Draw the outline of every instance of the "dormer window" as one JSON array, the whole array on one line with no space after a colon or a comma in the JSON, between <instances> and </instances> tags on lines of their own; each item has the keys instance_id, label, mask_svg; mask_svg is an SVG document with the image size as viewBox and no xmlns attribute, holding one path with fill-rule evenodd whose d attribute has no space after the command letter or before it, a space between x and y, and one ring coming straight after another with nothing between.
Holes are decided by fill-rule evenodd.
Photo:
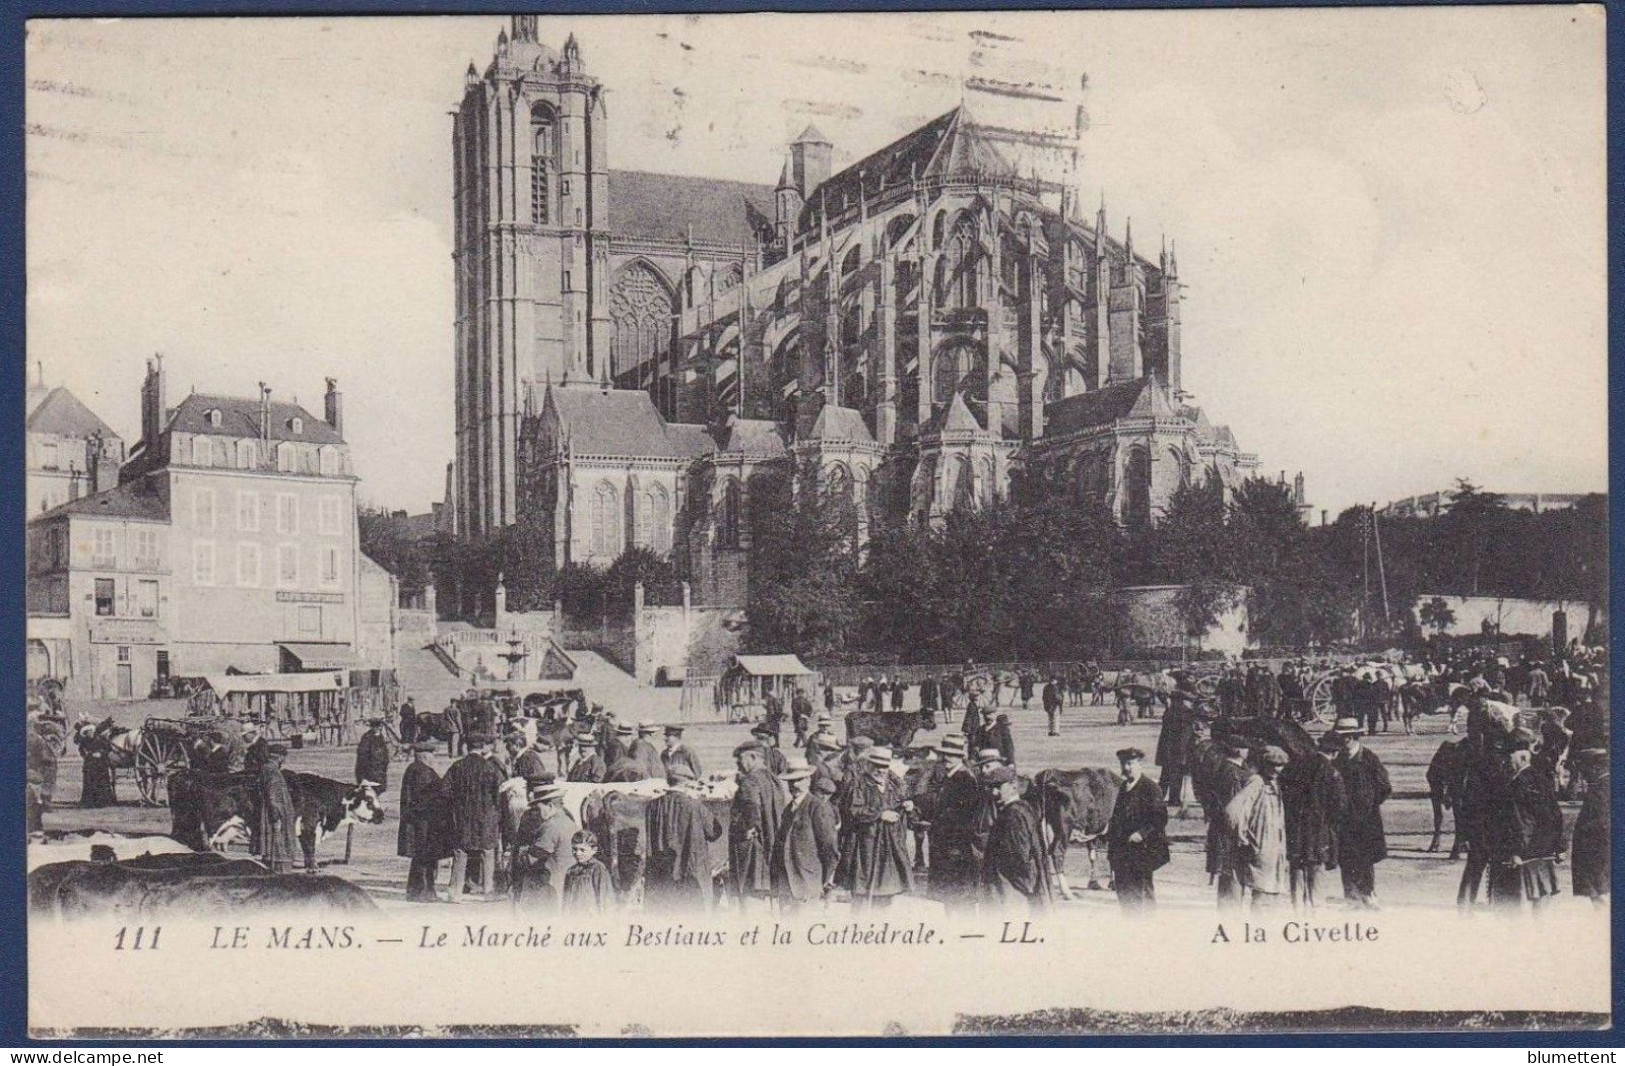
<instances>
[{"instance_id":1,"label":"dormer window","mask_svg":"<svg viewBox=\"0 0 1625 1066\"><path fill-rule=\"evenodd\" d=\"M206 412L206 417L208 424L212 427L217 428L221 426L222 422L222 412L218 409L211 409Z\"/></svg>"},{"instance_id":2,"label":"dormer window","mask_svg":"<svg viewBox=\"0 0 1625 1066\"><path fill-rule=\"evenodd\" d=\"M295 435L301 435L303 428L302 418L294 417L289 419L287 424L290 431Z\"/></svg>"}]
</instances>

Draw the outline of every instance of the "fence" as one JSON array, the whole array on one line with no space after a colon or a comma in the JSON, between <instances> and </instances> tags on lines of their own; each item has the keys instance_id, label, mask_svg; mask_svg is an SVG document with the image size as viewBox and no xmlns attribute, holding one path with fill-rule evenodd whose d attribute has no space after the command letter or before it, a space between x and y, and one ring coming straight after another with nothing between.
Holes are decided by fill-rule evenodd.
<instances>
[{"instance_id":1,"label":"fence","mask_svg":"<svg viewBox=\"0 0 1625 1066\"><path fill-rule=\"evenodd\" d=\"M690 724L727 722L726 710L716 703L716 677L690 677L685 678L680 696L679 721Z\"/></svg>"},{"instance_id":2,"label":"fence","mask_svg":"<svg viewBox=\"0 0 1625 1066\"><path fill-rule=\"evenodd\" d=\"M874 664L847 666L814 666L825 682L837 688L855 688L863 678L877 679L882 676L914 685L928 677L942 678L951 674L997 672L1014 675L1030 670L1041 681L1053 676L1066 676L1091 664L1107 672L1127 671L1143 673L1183 667L1199 672L1216 670L1225 663L1219 660L1180 661L1176 659L1103 660L1079 661L1014 662L959 664ZM1326 653L1311 655L1307 654L1270 658L1249 658L1243 661L1245 666L1264 665L1277 673L1286 662L1303 660L1322 665L1363 661L1370 657L1348 653Z\"/></svg>"}]
</instances>

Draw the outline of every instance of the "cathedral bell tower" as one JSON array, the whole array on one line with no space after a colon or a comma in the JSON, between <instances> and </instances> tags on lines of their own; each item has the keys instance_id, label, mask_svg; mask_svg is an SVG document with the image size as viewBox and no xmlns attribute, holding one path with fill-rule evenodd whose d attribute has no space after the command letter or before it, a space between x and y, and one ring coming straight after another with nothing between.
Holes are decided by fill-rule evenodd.
<instances>
[{"instance_id":1,"label":"cathedral bell tower","mask_svg":"<svg viewBox=\"0 0 1625 1066\"><path fill-rule=\"evenodd\" d=\"M572 34L558 51L540 41L538 16L517 14L497 38L493 58L482 75L470 64L462 102L453 115L456 425L455 482L459 535L481 535L515 522L517 438L526 389L547 384L593 386L607 375L609 320L602 296L608 255L607 118L599 82L588 75L580 46Z\"/></svg>"}]
</instances>

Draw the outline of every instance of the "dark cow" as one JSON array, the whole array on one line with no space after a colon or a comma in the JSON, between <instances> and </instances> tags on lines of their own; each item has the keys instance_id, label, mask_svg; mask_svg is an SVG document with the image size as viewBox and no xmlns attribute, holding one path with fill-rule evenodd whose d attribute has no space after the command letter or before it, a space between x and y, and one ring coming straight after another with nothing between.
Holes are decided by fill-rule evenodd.
<instances>
[{"instance_id":1,"label":"dark cow","mask_svg":"<svg viewBox=\"0 0 1625 1066\"><path fill-rule=\"evenodd\" d=\"M208 774L182 769L170 775L168 783L174 839L198 849L217 847L224 838L259 825L259 792L253 774ZM306 874L317 873L316 848L321 841L348 823L380 824L385 816L376 789L369 782L354 785L313 774L284 770L295 813L295 831L301 846Z\"/></svg>"},{"instance_id":2,"label":"dark cow","mask_svg":"<svg viewBox=\"0 0 1625 1066\"><path fill-rule=\"evenodd\" d=\"M594 833L599 841L599 855L610 870L617 893L624 898L640 888L647 854L647 843L645 839L645 810L654 797L630 795L614 791L594 791L583 802L581 808L581 827ZM727 866L727 834L731 816L731 800L702 796L701 802L708 819L707 828L714 880L720 888Z\"/></svg>"},{"instance_id":3,"label":"dark cow","mask_svg":"<svg viewBox=\"0 0 1625 1066\"><path fill-rule=\"evenodd\" d=\"M155 916L172 913L190 916L238 915L245 911L256 910L278 913L309 910L324 914L334 912L376 911L376 904L363 889L338 876L312 875L266 875L255 877L229 877L197 878L152 886L142 904L143 913Z\"/></svg>"},{"instance_id":4,"label":"dark cow","mask_svg":"<svg viewBox=\"0 0 1625 1066\"><path fill-rule=\"evenodd\" d=\"M266 875L265 867L250 859L229 859L211 852L186 855L147 856L136 860L97 862L79 860L45 865L28 874L29 907L34 911L73 919L91 914L133 917L139 911L149 886L198 878Z\"/></svg>"},{"instance_id":5,"label":"dark cow","mask_svg":"<svg viewBox=\"0 0 1625 1066\"><path fill-rule=\"evenodd\" d=\"M1038 812L1048 837L1048 858L1052 865L1057 891L1068 899L1074 895L1065 877L1065 864L1069 845L1076 843L1086 846L1089 866L1088 889L1100 889L1096 876L1097 842L1105 832L1121 785L1121 776L1106 769L1085 768L1076 770L1044 769L1035 776L1026 798Z\"/></svg>"},{"instance_id":6,"label":"dark cow","mask_svg":"<svg viewBox=\"0 0 1625 1066\"><path fill-rule=\"evenodd\" d=\"M1459 741L1444 741L1430 760L1426 772L1433 817L1432 838L1427 850L1433 852L1439 849L1443 816L1444 811L1458 812L1454 819L1454 837L1450 857L1452 861L1459 858L1467 843L1463 824L1458 814L1467 769L1466 750Z\"/></svg>"},{"instance_id":7,"label":"dark cow","mask_svg":"<svg viewBox=\"0 0 1625 1066\"><path fill-rule=\"evenodd\" d=\"M887 746L897 750L909 748L920 727L921 718L917 712L902 713L853 711L846 714L845 719L848 740L858 736L868 736L879 746Z\"/></svg>"}]
</instances>

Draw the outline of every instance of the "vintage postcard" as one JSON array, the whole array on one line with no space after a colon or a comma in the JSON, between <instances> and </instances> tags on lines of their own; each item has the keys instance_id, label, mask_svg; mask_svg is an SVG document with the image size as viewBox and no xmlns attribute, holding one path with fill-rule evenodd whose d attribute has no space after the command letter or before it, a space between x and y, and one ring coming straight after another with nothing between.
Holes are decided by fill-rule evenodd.
<instances>
[{"instance_id":1,"label":"vintage postcard","mask_svg":"<svg viewBox=\"0 0 1625 1066\"><path fill-rule=\"evenodd\" d=\"M35 20L26 29L28 826L28 1024L38 1037L779 1037L1591 1029L1611 1023L1604 10L1596 5L1381 9Z\"/></svg>"}]
</instances>

